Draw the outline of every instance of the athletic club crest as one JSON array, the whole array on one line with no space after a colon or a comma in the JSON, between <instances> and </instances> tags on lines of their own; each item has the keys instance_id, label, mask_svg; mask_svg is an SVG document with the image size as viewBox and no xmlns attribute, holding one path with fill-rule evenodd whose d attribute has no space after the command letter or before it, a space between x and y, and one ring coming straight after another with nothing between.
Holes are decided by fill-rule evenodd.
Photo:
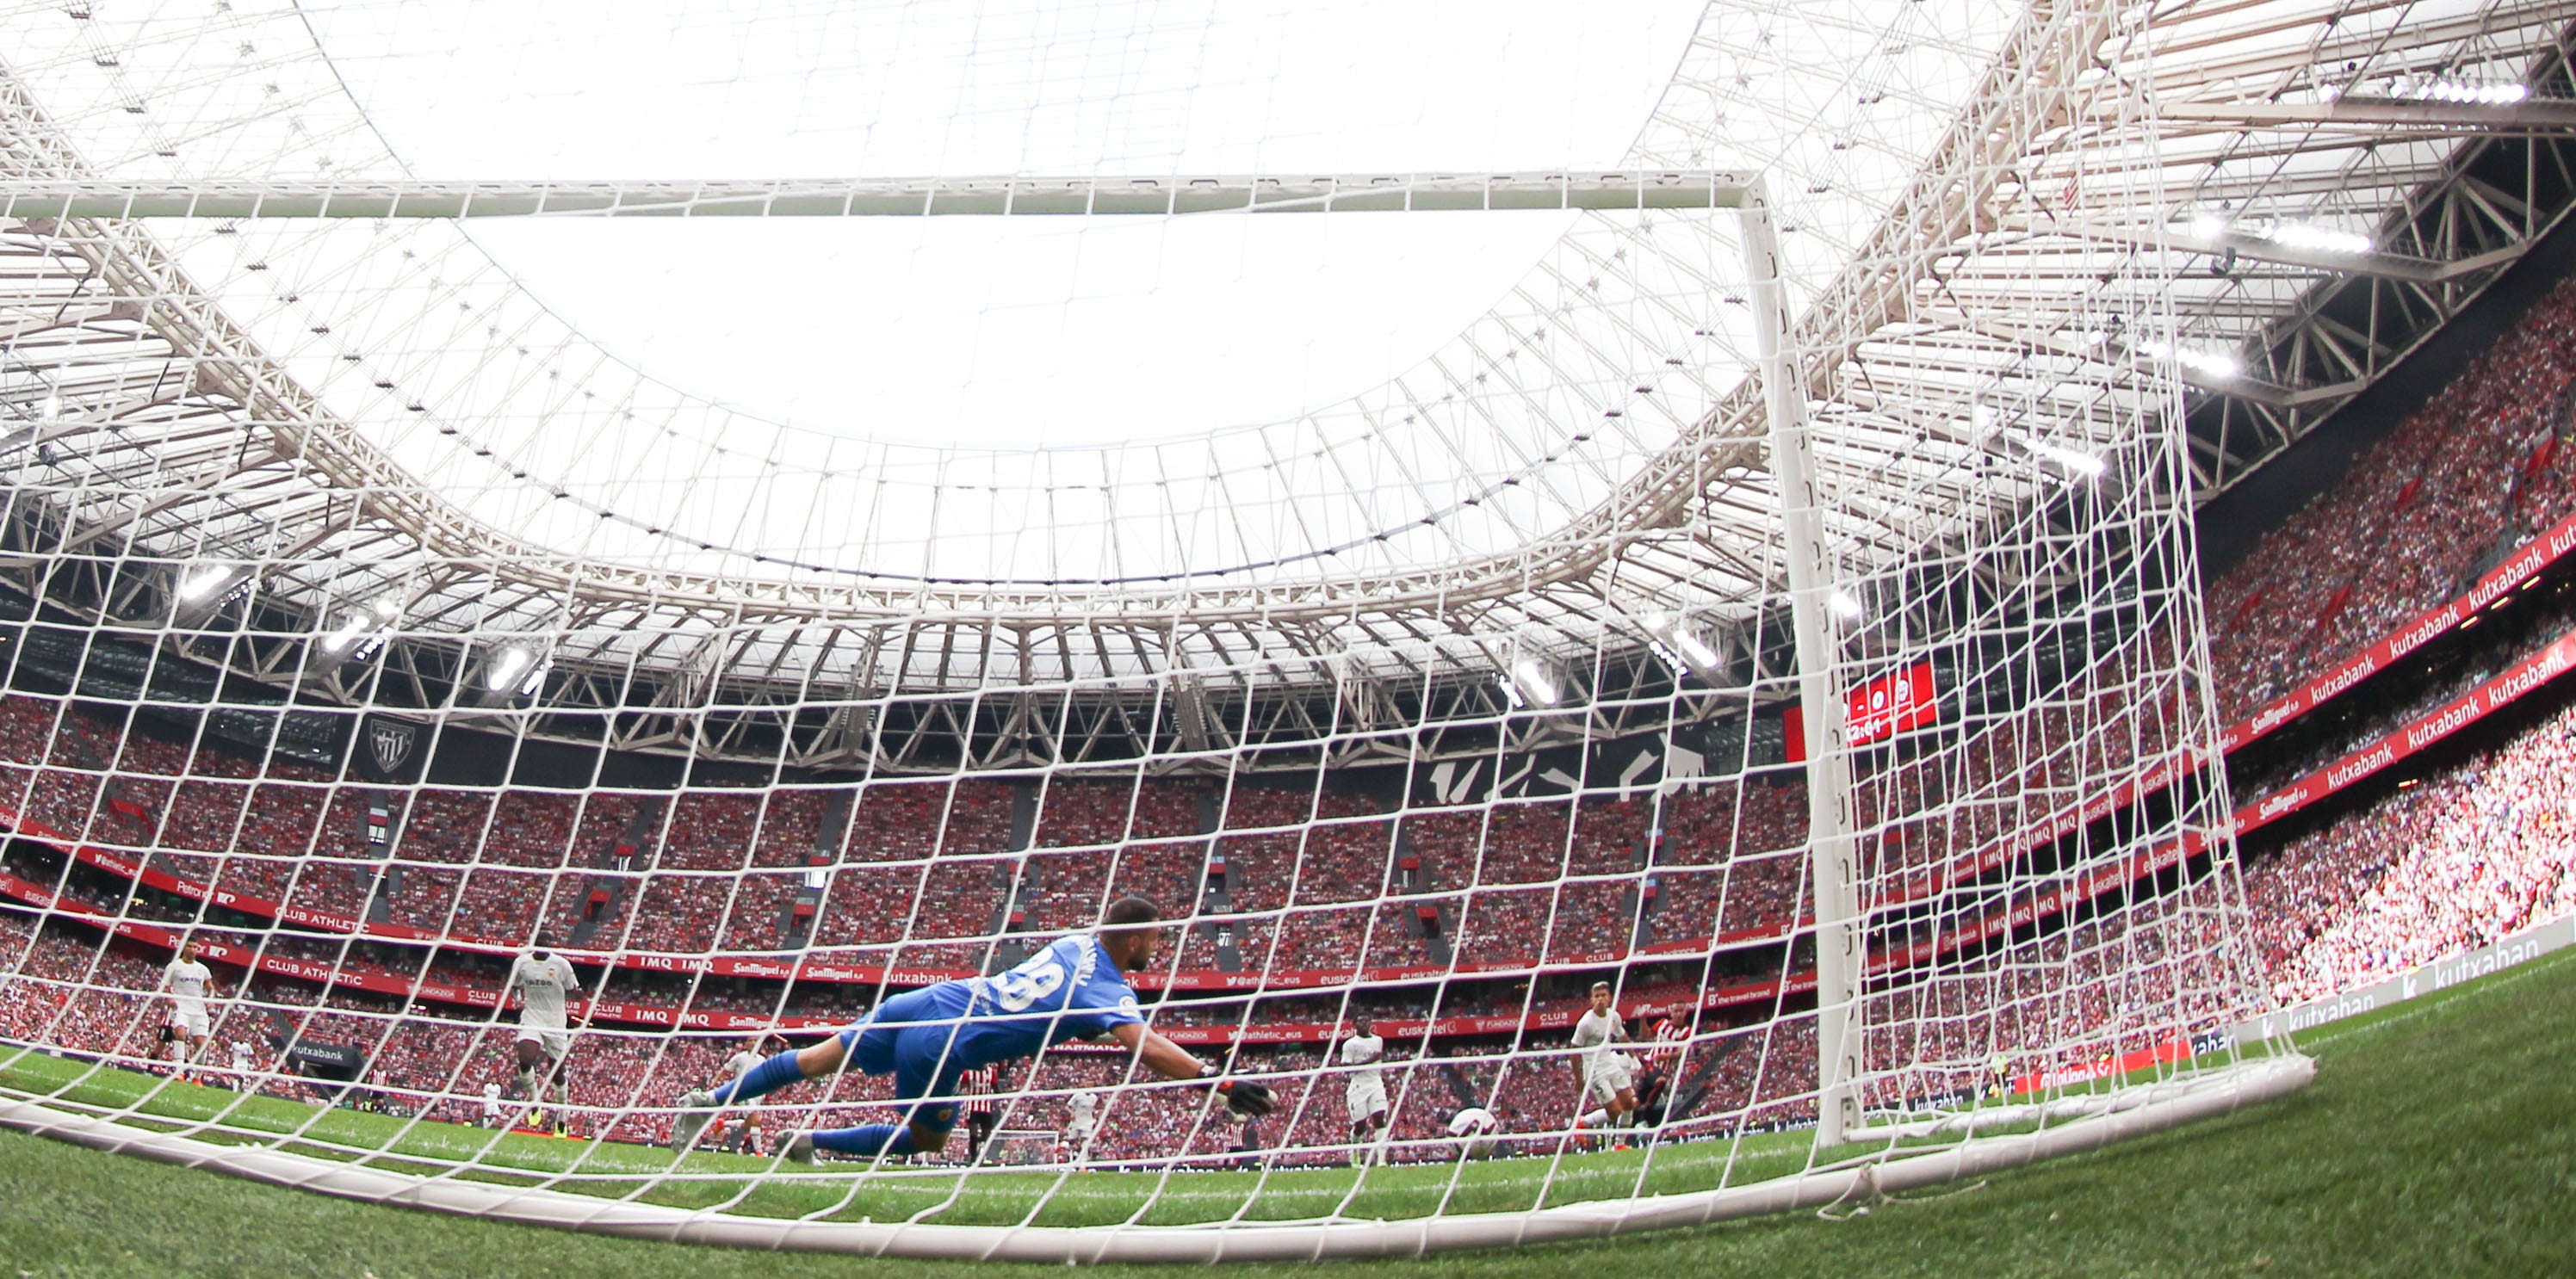
<instances>
[{"instance_id":1,"label":"athletic club crest","mask_svg":"<svg viewBox=\"0 0 2576 1279\"><path fill-rule=\"evenodd\" d=\"M394 774L409 758L415 747L419 726L408 722L380 718L369 721L367 739L372 760L379 773Z\"/></svg>"}]
</instances>

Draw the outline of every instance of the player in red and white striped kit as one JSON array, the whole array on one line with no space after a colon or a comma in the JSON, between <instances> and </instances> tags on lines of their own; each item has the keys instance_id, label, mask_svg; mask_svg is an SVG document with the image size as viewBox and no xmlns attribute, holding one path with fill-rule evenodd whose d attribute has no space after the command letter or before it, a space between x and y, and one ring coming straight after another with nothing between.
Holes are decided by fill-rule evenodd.
<instances>
[{"instance_id":1,"label":"player in red and white striped kit","mask_svg":"<svg viewBox=\"0 0 2576 1279\"><path fill-rule=\"evenodd\" d=\"M1001 1063L996 1062L966 1069L960 1073L958 1090L963 1101L963 1115L968 1134L967 1159L969 1165L980 1162L983 1149L998 1125Z\"/></svg>"}]
</instances>

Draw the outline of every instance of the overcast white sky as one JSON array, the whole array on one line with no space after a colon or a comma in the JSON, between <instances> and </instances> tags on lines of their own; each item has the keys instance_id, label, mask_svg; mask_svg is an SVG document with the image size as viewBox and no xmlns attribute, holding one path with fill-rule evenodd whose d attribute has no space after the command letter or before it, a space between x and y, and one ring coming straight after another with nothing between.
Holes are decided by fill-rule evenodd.
<instances>
[{"instance_id":1,"label":"overcast white sky","mask_svg":"<svg viewBox=\"0 0 2576 1279\"><path fill-rule=\"evenodd\" d=\"M1515 170L1616 164L1652 108L1700 14L1698 3L1108 3L780 0L711 9L659 0L531 4L521 0L318 0L305 6L319 41L400 156L418 176L595 178ZM1503 295L1565 227L1560 215L1337 215L1177 220L574 222L477 224L472 234L556 311L609 349L682 390L798 424L881 438L1010 445L1159 437L1280 419L1354 395L1418 361Z\"/></svg>"}]
</instances>

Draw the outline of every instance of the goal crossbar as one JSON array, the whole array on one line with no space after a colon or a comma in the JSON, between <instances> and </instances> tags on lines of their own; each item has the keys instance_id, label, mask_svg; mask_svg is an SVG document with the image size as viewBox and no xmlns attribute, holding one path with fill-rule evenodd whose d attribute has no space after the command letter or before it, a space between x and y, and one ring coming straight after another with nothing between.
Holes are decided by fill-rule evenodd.
<instances>
[{"instance_id":1,"label":"goal crossbar","mask_svg":"<svg viewBox=\"0 0 2576 1279\"><path fill-rule=\"evenodd\" d=\"M1758 182L1746 175L1709 171L1588 170L1480 175L1366 173L1319 176L1020 177L641 181L14 181L0 182L0 215L10 218L417 219L564 216L754 217L1081 216L1217 213L1637 210L1743 208L1760 202Z\"/></svg>"}]
</instances>

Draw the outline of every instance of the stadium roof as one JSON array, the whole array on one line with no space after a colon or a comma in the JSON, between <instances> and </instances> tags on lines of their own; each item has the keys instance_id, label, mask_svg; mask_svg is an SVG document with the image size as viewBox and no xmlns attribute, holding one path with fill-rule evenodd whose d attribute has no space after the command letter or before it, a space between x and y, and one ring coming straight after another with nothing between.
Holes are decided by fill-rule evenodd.
<instances>
[{"instance_id":1,"label":"stadium roof","mask_svg":"<svg viewBox=\"0 0 2576 1279\"><path fill-rule=\"evenodd\" d=\"M765 680L818 696L1030 686L1188 668L1212 685L1461 677L1643 642L1646 618L1676 618L1731 653L1780 574L1733 215L1637 212L954 224L725 219L721 225L174 219L17 222L0 239L2 462L20 484L11 564L34 590L62 553L198 563L92 607L160 619L243 584L326 636L358 616L466 655L534 646L552 663L664 671L682 700ZM964 9L776 4L712 27L620 10L556 27L496 5L231 3L196 17L47 4L20 17L1 102L14 181L286 182L429 177L793 178L887 171L1165 173L1582 164L1761 174L1777 211L1842 573L1862 580L2051 492L2178 392L2192 398L2191 484L2211 493L2289 442L2463 304L2567 207L2565 11L2550 4L2201 4L1711 3L1691 29L1540 27L1519 45L1347 11L1314 28L1102 11L1077 30ZM1419 102L1336 92L1485 59L1500 85L1434 78ZM1430 139L1484 139L1477 155L1409 154ZM1133 282L1160 270L1181 281L1139 302Z\"/></svg>"}]
</instances>

